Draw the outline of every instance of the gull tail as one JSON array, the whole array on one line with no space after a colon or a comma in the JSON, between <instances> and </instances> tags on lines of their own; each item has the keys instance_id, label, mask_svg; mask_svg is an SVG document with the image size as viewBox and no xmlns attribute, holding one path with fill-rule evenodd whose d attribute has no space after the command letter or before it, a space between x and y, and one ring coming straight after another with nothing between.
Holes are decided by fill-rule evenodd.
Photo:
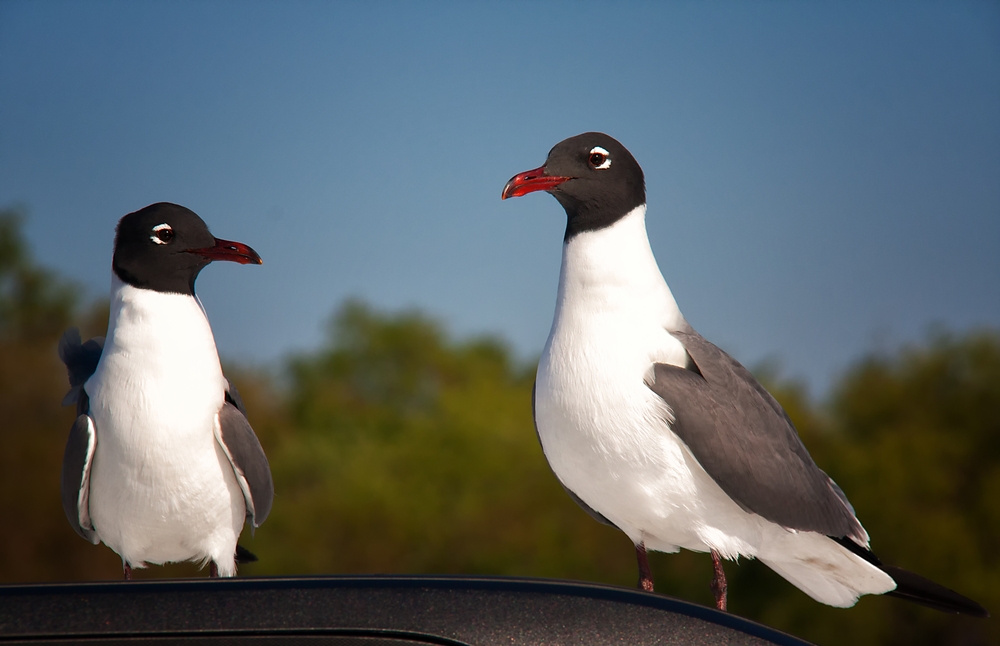
<instances>
[{"instance_id":1,"label":"gull tail","mask_svg":"<svg viewBox=\"0 0 1000 646\"><path fill-rule=\"evenodd\" d=\"M839 544L884 572L896 582L896 588L886 593L889 596L897 597L944 612L968 615L983 618L989 617L988 611L980 604L952 590L923 577L898 567L885 565L871 552L848 538L840 538L830 537Z\"/></svg>"}]
</instances>

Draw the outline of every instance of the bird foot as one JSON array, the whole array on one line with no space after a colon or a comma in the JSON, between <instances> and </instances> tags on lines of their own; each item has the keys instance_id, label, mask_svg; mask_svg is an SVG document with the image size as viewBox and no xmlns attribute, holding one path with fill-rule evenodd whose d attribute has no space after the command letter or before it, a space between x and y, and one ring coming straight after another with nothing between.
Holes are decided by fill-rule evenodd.
<instances>
[{"instance_id":1,"label":"bird foot","mask_svg":"<svg viewBox=\"0 0 1000 646\"><path fill-rule=\"evenodd\" d=\"M132 570L131 566L127 563L123 563L124 580L132 580Z\"/></svg>"},{"instance_id":2,"label":"bird foot","mask_svg":"<svg viewBox=\"0 0 1000 646\"><path fill-rule=\"evenodd\" d=\"M217 564L213 560L210 563L210 568L209 573L211 578L219 578L219 572Z\"/></svg>"}]
</instances>

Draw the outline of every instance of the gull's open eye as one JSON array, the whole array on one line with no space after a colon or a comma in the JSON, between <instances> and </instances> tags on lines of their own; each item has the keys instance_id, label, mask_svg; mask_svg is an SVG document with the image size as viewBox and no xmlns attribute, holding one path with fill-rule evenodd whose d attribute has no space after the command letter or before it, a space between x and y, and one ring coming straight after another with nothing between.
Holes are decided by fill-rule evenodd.
<instances>
[{"instance_id":1,"label":"gull's open eye","mask_svg":"<svg viewBox=\"0 0 1000 646\"><path fill-rule=\"evenodd\" d=\"M611 160L609 152L605 149L599 146L596 146L590 150L588 161L590 165L595 169L601 170L608 169L611 165Z\"/></svg>"},{"instance_id":2,"label":"gull's open eye","mask_svg":"<svg viewBox=\"0 0 1000 646\"><path fill-rule=\"evenodd\" d=\"M153 226L150 238L154 243L163 245L168 244L173 240L175 234L171 226L165 223Z\"/></svg>"}]
</instances>

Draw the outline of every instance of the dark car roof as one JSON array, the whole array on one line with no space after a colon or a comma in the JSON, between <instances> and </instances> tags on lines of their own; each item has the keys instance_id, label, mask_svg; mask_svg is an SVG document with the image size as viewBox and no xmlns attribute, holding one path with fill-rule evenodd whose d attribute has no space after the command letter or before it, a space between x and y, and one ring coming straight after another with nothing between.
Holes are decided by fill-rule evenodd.
<instances>
[{"instance_id":1,"label":"dark car roof","mask_svg":"<svg viewBox=\"0 0 1000 646\"><path fill-rule=\"evenodd\" d=\"M408 644L438 644L479 646L620 644L624 646L729 644L734 645L802 645L806 642L739 617L667 597L619 587L554 580L490 577L410 576L341 576L327 577L204 579L0 586L0 641L12 640L50 643L80 643L73 640L107 643L174 643L181 640L193 644L332 644L336 646L402 646Z\"/></svg>"}]
</instances>

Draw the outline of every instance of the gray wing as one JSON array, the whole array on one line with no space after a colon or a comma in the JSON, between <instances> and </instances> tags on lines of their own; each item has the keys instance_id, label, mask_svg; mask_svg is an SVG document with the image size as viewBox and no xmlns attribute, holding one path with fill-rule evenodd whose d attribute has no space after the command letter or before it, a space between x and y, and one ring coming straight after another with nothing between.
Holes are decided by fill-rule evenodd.
<instances>
[{"instance_id":1,"label":"gray wing","mask_svg":"<svg viewBox=\"0 0 1000 646\"><path fill-rule=\"evenodd\" d=\"M675 419L670 428L681 438L704 469L723 490L744 509L789 529L817 532L836 537L848 536L867 546L868 538L839 487L815 464L782 407L740 363L693 331L671 332L685 347L691 360L689 368L654 363L653 380L646 384L669 405Z\"/></svg>"},{"instance_id":2,"label":"gray wing","mask_svg":"<svg viewBox=\"0 0 1000 646\"><path fill-rule=\"evenodd\" d=\"M240 395L235 385L227 379L226 380L225 401L233 405L246 417L247 415L247 411Z\"/></svg>"},{"instance_id":3,"label":"gray wing","mask_svg":"<svg viewBox=\"0 0 1000 646\"><path fill-rule=\"evenodd\" d=\"M577 494L564 484L555 472L553 472L557 480L572 500L582 508L586 513L599 522L606 525L617 528L615 525L599 512L595 510L582 500ZM537 422L535 418L535 389L537 386L537 380L532 389L532 410L533 422L536 432L536 437L542 447L544 456L544 447L541 443L541 439L537 427ZM547 463L548 459L546 455Z\"/></svg>"},{"instance_id":4,"label":"gray wing","mask_svg":"<svg viewBox=\"0 0 1000 646\"><path fill-rule=\"evenodd\" d=\"M62 406L78 403L78 414L84 414L82 403L83 385L95 372L100 359L105 341L104 337L95 337L83 343L78 328L71 328L65 332L58 344L58 353L60 358L67 367L71 388L62 401Z\"/></svg>"},{"instance_id":5,"label":"gray wing","mask_svg":"<svg viewBox=\"0 0 1000 646\"><path fill-rule=\"evenodd\" d=\"M91 467L97 441L96 427L92 418L87 414L79 414L71 429L65 450L61 476L61 495L64 511L72 527L79 535L95 544L100 542L92 524L89 512L89 496Z\"/></svg>"},{"instance_id":6,"label":"gray wing","mask_svg":"<svg viewBox=\"0 0 1000 646\"><path fill-rule=\"evenodd\" d=\"M226 400L219 413L219 428L216 438L229 459L244 495L248 515L254 528L263 523L270 511L273 499L273 484L267 459L261 446L245 415L234 405Z\"/></svg>"}]
</instances>

